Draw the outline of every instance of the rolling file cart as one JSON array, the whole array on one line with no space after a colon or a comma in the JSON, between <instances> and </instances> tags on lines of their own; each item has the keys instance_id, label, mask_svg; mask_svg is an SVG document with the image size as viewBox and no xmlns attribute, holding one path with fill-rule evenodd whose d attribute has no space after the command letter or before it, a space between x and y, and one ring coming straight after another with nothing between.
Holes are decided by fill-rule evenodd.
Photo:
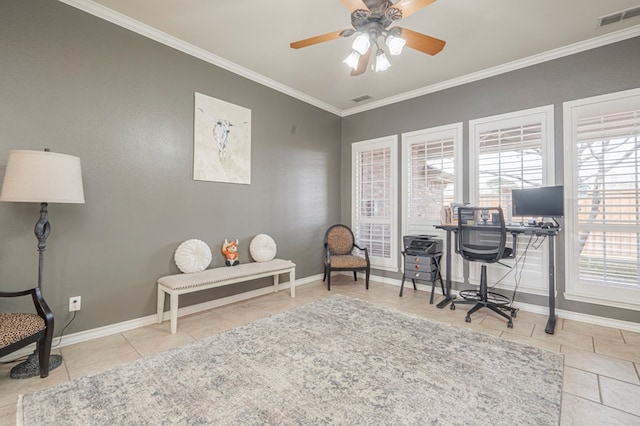
<instances>
[{"instance_id":1,"label":"rolling file cart","mask_svg":"<svg viewBox=\"0 0 640 426\"><path fill-rule=\"evenodd\" d=\"M415 290L416 288L416 280L423 281L430 281L432 285L430 300L430 304L433 304L436 281L440 281L441 289L445 295L444 283L441 275L440 268L442 256L442 240L436 239L432 236L428 235L403 236L404 248L402 252L404 259L404 272L399 296L402 297L403 293L404 285L406 279L411 279Z\"/></svg>"}]
</instances>

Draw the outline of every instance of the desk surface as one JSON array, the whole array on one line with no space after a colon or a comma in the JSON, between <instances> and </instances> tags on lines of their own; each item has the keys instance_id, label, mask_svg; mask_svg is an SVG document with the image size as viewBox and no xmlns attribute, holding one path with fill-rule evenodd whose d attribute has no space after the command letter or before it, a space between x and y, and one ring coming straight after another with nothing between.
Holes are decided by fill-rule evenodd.
<instances>
[{"instance_id":1,"label":"desk surface","mask_svg":"<svg viewBox=\"0 0 640 426\"><path fill-rule=\"evenodd\" d=\"M561 231L560 227L531 226L527 225L513 225L509 224L511 225L506 225L507 232L516 233L524 233L540 235L557 235ZM435 229L440 229L448 231L454 231L458 229L458 224L441 224L439 225L434 225ZM495 225L489 224L486 225L482 224L474 225L474 226L481 227L487 227L498 228L500 227Z\"/></svg>"}]
</instances>

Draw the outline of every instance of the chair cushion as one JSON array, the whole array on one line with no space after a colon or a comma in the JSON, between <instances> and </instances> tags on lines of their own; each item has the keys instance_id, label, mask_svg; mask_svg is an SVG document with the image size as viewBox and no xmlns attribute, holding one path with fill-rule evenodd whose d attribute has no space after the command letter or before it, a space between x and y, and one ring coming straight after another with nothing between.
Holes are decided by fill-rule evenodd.
<instances>
[{"instance_id":1,"label":"chair cushion","mask_svg":"<svg viewBox=\"0 0 640 426\"><path fill-rule=\"evenodd\" d=\"M366 268L367 264L366 259L362 257L353 255L331 255L331 268Z\"/></svg>"},{"instance_id":2,"label":"chair cushion","mask_svg":"<svg viewBox=\"0 0 640 426\"><path fill-rule=\"evenodd\" d=\"M354 243L352 234L349 229L343 226L337 226L330 230L327 236L327 246L331 252L339 255L343 255L350 254L353 249L353 245Z\"/></svg>"},{"instance_id":3,"label":"chair cushion","mask_svg":"<svg viewBox=\"0 0 640 426\"><path fill-rule=\"evenodd\" d=\"M0 313L0 330L2 331L0 334L0 348L3 348L38 333L46 328L44 319L35 314L25 313Z\"/></svg>"}]
</instances>

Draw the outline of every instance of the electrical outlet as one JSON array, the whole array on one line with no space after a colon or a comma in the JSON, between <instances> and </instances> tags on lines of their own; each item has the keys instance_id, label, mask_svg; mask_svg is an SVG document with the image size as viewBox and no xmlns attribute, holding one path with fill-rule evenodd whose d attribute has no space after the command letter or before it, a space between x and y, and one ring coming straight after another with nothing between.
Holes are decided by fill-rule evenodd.
<instances>
[{"instance_id":1,"label":"electrical outlet","mask_svg":"<svg viewBox=\"0 0 640 426\"><path fill-rule=\"evenodd\" d=\"M79 311L81 308L81 296L76 296L74 297L70 297L69 300L69 312Z\"/></svg>"}]
</instances>

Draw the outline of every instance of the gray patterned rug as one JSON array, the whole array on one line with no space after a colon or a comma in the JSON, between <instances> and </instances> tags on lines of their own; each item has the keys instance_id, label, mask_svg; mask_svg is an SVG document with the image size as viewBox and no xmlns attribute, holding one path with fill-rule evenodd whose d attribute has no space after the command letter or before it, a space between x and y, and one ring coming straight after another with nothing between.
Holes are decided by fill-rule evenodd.
<instances>
[{"instance_id":1,"label":"gray patterned rug","mask_svg":"<svg viewBox=\"0 0 640 426\"><path fill-rule=\"evenodd\" d=\"M157 425L161 424L272 425L358 424L481 425L555 425L559 424L563 365L561 355L400 312L343 296L336 295L211 337L194 343L100 373L84 377L24 396L18 414L25 425Z\"/></svg>"}]
</instances>

